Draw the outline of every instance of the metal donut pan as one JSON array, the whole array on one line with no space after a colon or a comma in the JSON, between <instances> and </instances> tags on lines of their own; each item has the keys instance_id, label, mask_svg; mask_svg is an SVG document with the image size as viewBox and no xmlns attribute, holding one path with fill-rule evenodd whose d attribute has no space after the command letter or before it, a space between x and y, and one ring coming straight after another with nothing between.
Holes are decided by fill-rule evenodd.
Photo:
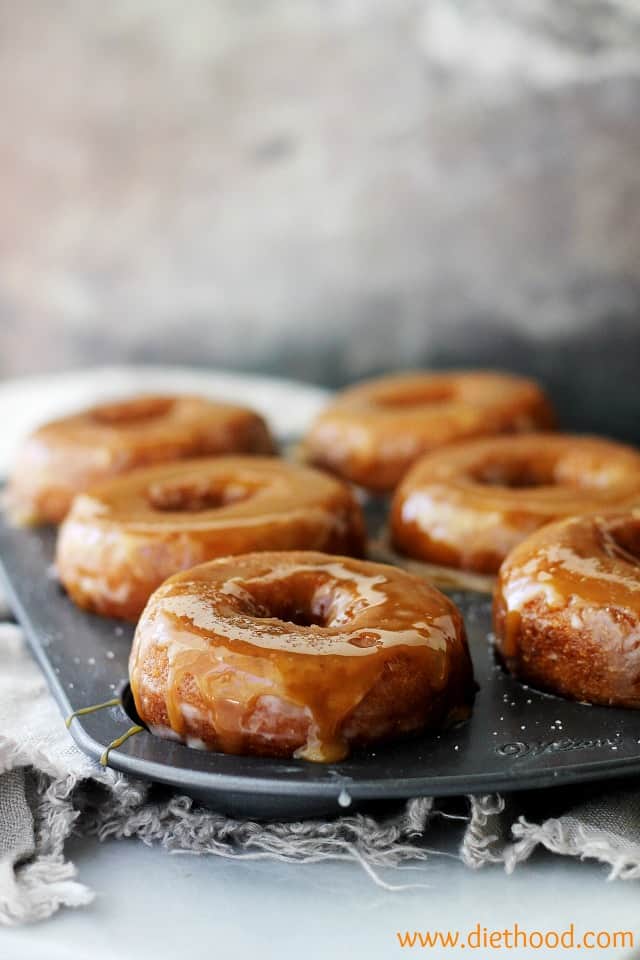
<instances>
[{"instance_id":1,"label":"metal donut pan","mask_svg":"<svg viewBox=\"0 0 640 960\"><path fill-rule=\"evenodd\" d=\"M192 749L179 743L160 739L144 729L108 751L108 765L132 776L157 782L228 814L259 819L286 819L330 815L409 797L457 795L545 788L640 774L640 711L599 707L571 702L525 687L506 674L494 658L491 643L491 613L489 597L468 593L453 595L465 618L479 690L471 720L443 733L431 733L354 752L346 761L330 764L238 756ZM128 687L127 664L133 626L82 612L69 600L51 572L56 532L51 529L13 529L0 519L0 569L8 599L64 717L86 707L118 698L118 704L72 719L69 731L80 749L97 760L137 722Z\"/></svg>"}]
</instances>

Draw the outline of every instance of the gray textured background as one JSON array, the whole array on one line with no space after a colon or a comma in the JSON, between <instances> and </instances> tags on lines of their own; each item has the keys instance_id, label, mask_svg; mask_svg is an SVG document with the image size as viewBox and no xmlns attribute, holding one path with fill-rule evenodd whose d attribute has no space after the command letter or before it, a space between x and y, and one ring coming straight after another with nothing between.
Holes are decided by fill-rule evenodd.
<instances>
[{"instance_id":1,"label":"gray textured background","mask_svg":"<svg viewBox=\"0 0 640 960\"><path fill-rule=\"evenodd\" d=\"M501 364L540 375L564 408L566 422L640 439L640 392L636 387L640 348L640 6L630 0L314 0L109 0L29 0L0 8L0 376L120 360L182 362L275 372L333 384L392 367L423 364Z\"/></svg>"}]
</instances>

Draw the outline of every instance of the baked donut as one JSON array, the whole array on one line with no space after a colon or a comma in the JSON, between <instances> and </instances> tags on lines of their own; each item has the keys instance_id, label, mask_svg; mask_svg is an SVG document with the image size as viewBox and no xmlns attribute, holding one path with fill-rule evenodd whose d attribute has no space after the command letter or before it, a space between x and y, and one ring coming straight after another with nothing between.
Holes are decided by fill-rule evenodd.
<instances>
[{"instance_id":1,"label":"baked donut","mask_svg":"<svg viewBox=\"0 0 640 960\"><path fill-rule=\"evenodd\" d=\"M425 453L451 443L473 437L551 428L555 420L551 406L538 385L530 380L502 373L461 371L444 373L412 373L385 377L361 383L339 394L334 403L317 418L305 440L303 454L308 461L372 491L385 492L393 489L415 460Z\"/></svg>"},{"instance_id":2,"label":"baked donut","mask_svg":"<svg viewBox=\"0 0 640 960\"><path fill-rule=\"evenodd\" d=\"M483 575L495 575L508 552L533 531L551 521L570 515L640 505L640 452L624 445L595 437L554 434L526 434L469 441L425 456L407 474L396 491L392 503L390 527L392 545L399 554L432 565Z\"/></svg>"},{"instance_id":3,"label":"baked donut","mask_svg":"<svg viewBox=\"0 0 640 960\"><path fill-rule=\"evenodd\" d=\"M620 514L577 516L544 527L522 542L506 559L500 570L494 601L494 619L497 651L509 670L525 682L570 699L620 707L640 707L640 516L628 512Z\"/></svg>"},{"instance_id":4,"label":"baked donut","mask_svg":"<svg viewBox=\"0 0 640 960\"><path fill-rule=\"evenodd\" d=\"M264 420L249 408L209 400L200 396L143 395L102 405L43 425L28 438L19 454L8 485L5 505L10 518L17 524L59 523L65 515L74 496L94 483L139 467L186 458L228 453L273 453L274 445Z\"/></svg>"},{"instance_id":5,"label":"baked donut","mask_svg":"<svg viewBox=\"0 0 640 960\"><path fill-rule=\"evenodd\" d=\"M213 458L159 465L104 482L77 497L59 531L55 563L60 578L72 599L81 607L108 616L135 620L152 592L171 574L217 557L260 550L315 549L362 555L366 535L361 510L347 486L320 472L273 458L244 456Z\"/></svg>"},{"instance_id":6,"label":"baked donut","mask_svg":"<svg viewBox=\"0 0 640 960\"><path fill-rule=\"evenodd\" d=\"M452 602L424 581L392 567L313 552L256 553L220 559L171 577L151 596L136 630L130 660L130 682L138 714L152 732L198 747L232 753L292 757L328 762L343 760L352 745L372 744L384 739L452 723L469 717L475 687L462 617Z\"/></svg>"}]
</instances>

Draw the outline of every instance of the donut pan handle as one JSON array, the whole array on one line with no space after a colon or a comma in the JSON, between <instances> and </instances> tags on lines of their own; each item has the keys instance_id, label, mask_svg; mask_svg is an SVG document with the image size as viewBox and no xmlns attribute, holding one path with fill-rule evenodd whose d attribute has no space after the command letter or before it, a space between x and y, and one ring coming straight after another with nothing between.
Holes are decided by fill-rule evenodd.
<instances>
[{"instance_id":1,"label":"donut pan handle","mask_svg":"<svg viewBox=\"0 0 640 960\"><path fill-rule=\"evenodd\" d=\"M454 795L551 787L640 773L640 711L603 708L568 702L524 687L505 674L494 659L490 643L490 604L487 598L469 594L454 595L464 614L480 689L471 721L439 735L430 734L354 754L345 762L328 765L227 755L190 749L178 743L157 738L144 730L108 751L108 765L132 775L163 783L212 807L243 817L286 818L324 815L414 796ZM117 704L73 718L69 730L79 747L96 760L136 722L127 683L127 662L133 627L82 612L65 596L52 571L55 531L14 529L0 522L0 567L11 607L22 626L64 717L84 708L117 699Z\"/></svg>"}]
</instances>

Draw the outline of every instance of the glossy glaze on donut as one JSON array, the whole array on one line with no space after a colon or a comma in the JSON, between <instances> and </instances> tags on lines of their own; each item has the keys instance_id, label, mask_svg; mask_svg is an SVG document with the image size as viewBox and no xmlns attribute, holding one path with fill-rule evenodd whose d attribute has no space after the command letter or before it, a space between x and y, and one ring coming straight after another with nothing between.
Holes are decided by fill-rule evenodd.
<instances>
[{"instance_id":1,"label":"glossy glaze on donut","mask_svg":"<svg viewBox=\"0 0 640 960\"><path fill-rule=\"evenodd\" d=\"M625 514L573 517L542 528L518 546L505 561L499 574L494 603L496 647L507 668L525 682L567 698L612 706L640 708L640 515Z\"/></svg>"},{"instance_id":2,"label":"glossy glaze on donut","mask_svg":"<svg viewBox=\"0 0 640 960\"><path fill-rule=\"evenodd\" d=\"M531 434L469 441L426 456L416 463L399 486L393 498L390 523L392 545L399 554L422 562L485 575L495 574L506 555L524 538L543 525L568 515L613 509L626 509L640 503L640 452L621 444L598 438L556 434Z\"/></svg>"},{"instance_id":3,"label":"glossy glaze on donut","mask_svg":"<svg viewBox=\"0 0 640 960\"><path fill-rule=\"evenodd\" d=\"M138 714L153 732L198 747L237 753L290 757L329 762L344 759L352 745L367 744L467 718L475 691L462 618L453 603L425 582L395 568L326 554L288 552L243 555L211 562L172 577L151 597L138 625L130 659L130 680Z\"/></svg>"},{"instance_id":4,"label":"glossy glaze on donut","mask_svg":"<svg viewBox=\"0 0 640 960\"><path fill-rule=\"evenodd\" d=\"M412 373L390 376L361 383L340 393L333 404L318 417L305 439L303 454L309 461L370 490L381 492L392 490L413 463L424 453L472 437L552 428L555 420L551 406L539 386L531 380L502 373L461 371L448 373Z\"/></svg>"},{"instance_id":5,"label":"glossy glaze on donut","mask_svg":"<svg viewBox=\"0 0 640 960\"><path fill-rule=\"evenodd\" d=\"M264 420L255 412L245 407L213 401L198 396L144 395L97 406L86 411L44 424L28 438L19 454L9 482L5 507L12 520L18 524L59 523L67 512L74 496L96 482L125 473L134 468L187 458L229 453L272 454L274 445Z\"/></svg>"},{"instance_id":6,"label":"glossy glaze on donut","mask_svg":"<svg viewBox=\"0 0 640 960\"><path fill-rule=\"evenodd\" d=\"M168 576L215 557L261 550L315 549L357 555L364 553L365 534L362 513L347 485L314 469L293 465L275 458L244 456L183 461L135 471L102 484L77 497L59 532L56 561L59 577L74 601L83 608L109 616L136 619L149 596Z\"/></svg>"}]
</instances>

